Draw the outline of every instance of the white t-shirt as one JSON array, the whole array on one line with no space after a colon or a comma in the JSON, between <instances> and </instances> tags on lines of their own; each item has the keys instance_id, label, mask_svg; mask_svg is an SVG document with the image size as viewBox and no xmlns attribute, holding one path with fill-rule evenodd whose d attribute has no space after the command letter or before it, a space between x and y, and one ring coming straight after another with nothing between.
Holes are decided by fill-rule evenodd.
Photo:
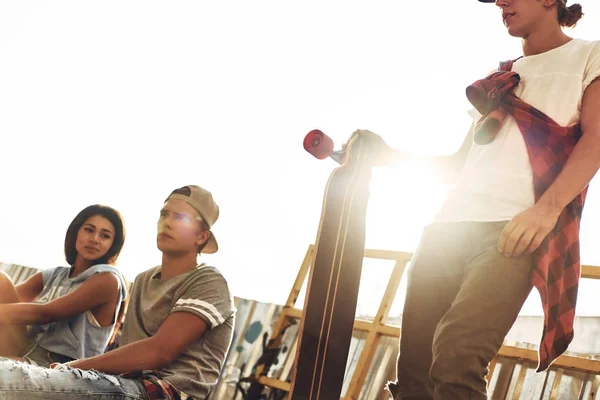
<instances>
[{"instance_id":1,"label":"white t-shirt","mask_svg":"<svg viewBox=\"0 0 600 400\"><path fill-rule=\"evenodd\" d=\"M517 124L513 117L509 115L501 128L494 141L486 145L472 144L462 172L454 187L449 192L440 212L436 216L434 220L444 222L469 221L502 221L509 220L534 204L534 197L532 171L523 137ZM563 45L541 54L521 58L514 63L512 70L520 75L520 81L515 90L516 96L543 112L562 126L574 125L580 121L583 92L592 81L600 75L600 41L590 41L574 39ZM482 116L473 108L470 113L475 122Z\"/></svg>"}]
</instances>

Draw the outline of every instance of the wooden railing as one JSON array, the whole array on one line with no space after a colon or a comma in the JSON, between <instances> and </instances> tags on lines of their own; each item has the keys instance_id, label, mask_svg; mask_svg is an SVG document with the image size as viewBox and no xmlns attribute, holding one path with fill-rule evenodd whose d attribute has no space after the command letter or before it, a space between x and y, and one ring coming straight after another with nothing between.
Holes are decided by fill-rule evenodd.
<instances>
[{"instance_id":1,"label":"wooden railing","mask_svg":"<svg viewBox=\"0 0 600 400\"><path fill-rule=\"evenodd\" d=\"M344 400L358 400L378 345L382 338L387 337L399 338L401 333L400 327L386 323L390 309L407 265L412 257L412 253L404 252L366 249L365 258L395 261L394 266L376 315L373 321L355 319L354 330L367 333L366 340L358 361L351 377L346 377L350 382L345 393ZM308 275L311 266L314 248L311 244L307 252L289 296L272 334L274 338L287 323L287 319L299 320L302 316L302 310L296 307L296 302ZM600 375L600 360L595 360L578 357L563 355L552 364L553 368L562 368L596 375ZM490 377L493 373L499 359L506 358L533 363L537 363L537 350L504 345L490 365ZM269 378L264 376L259 379L264 385L282 390L289 391L290 387L290 382ZM582 279L600 279L600 267L585 265L582 268Z\"/></svg>"}]
</instances>

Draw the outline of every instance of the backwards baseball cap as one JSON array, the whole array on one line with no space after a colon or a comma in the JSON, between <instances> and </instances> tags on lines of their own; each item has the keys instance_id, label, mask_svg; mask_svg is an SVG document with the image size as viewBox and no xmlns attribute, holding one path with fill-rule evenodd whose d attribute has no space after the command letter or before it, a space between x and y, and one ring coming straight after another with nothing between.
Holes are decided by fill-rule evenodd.
<instances>
[{"instance_id":1,"label":"backwards baseball cap","mask_svg":"<svg viewBox=\"0 0 600 400\"><path fill-rule=\"evenodd\" d=\"M165 202L171 199L176 199L183 200L198 212L201 218L207 225L210 230L219 217L219 207L213 199L212 194L208 191L196 185L189 185L174 190L168 197ZM211 230L210 236L205 246L201 251L203 253L212 254L218 252L218 244L213 232Z\"/></svg>"}]
</instances>

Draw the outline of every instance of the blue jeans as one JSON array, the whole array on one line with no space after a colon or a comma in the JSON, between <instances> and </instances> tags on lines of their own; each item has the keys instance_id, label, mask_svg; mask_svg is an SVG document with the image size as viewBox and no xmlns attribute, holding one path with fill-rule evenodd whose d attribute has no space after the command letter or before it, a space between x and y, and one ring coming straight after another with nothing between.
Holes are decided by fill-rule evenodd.
<instances>
[{"instance_id":1,"label":"blue jeans","mask_svg":"<svg viewBox=\"0 0 600 400\"><path fill-rule=\"evenodd\" d=\"M138 380L122 378L118 376L109 375L93 371L85 371L77 369L71 369L62 371L49 369L4 358L0 358L0 400L32 400L36 399L45 400L108 399L113 400L148 400L147 395L142 383Z\"/></svg>"}]
</instances>

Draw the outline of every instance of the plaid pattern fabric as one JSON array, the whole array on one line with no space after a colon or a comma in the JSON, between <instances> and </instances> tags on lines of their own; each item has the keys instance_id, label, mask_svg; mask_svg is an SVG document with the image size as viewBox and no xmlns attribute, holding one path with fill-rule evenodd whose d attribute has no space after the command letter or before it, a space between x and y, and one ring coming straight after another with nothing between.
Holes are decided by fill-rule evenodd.
<instances>
[{"instance_id":1,"label":"plaid pattern fabric","mask_svg":"<svg viewBox=\"0 0 600 400\"><path fill-rule=\"evenodd\" d=\"M514 116L524 138L533 173L533 182L536 203L543 194L559 175L569 156L582 134L580 124L564 127L559 125L545 114L515 96L513 90L520 81L519 75L511 71L513 61L502 62L498 71L468 87L467 98L482 115L475 127L474 139L477 144L489 144L498 132L507 114ZM538 372L547 369L553 361L567 349L574 336L573 328L580 271L579 233L580 221L587 191L587 186L561 213L554 228L533 255L535 266L532 276L532 282L540 294L544 311L544 325L539 350Z\"/></svg>"},{"instance_id":2,"label":"plaid pattern fabric","mask_svg":"<svg viewBox=\"0 0 600 400\"><path fill-rule=\"evenodd\" d=\"M192 397L177 389L169 383L159 378L157 372L153 371L143 371L139 372L136 372L120 375L125 378L136 379L140 380L143 384L147 393L149 400L192 400Z\"/></svg>"}]
</instances>

